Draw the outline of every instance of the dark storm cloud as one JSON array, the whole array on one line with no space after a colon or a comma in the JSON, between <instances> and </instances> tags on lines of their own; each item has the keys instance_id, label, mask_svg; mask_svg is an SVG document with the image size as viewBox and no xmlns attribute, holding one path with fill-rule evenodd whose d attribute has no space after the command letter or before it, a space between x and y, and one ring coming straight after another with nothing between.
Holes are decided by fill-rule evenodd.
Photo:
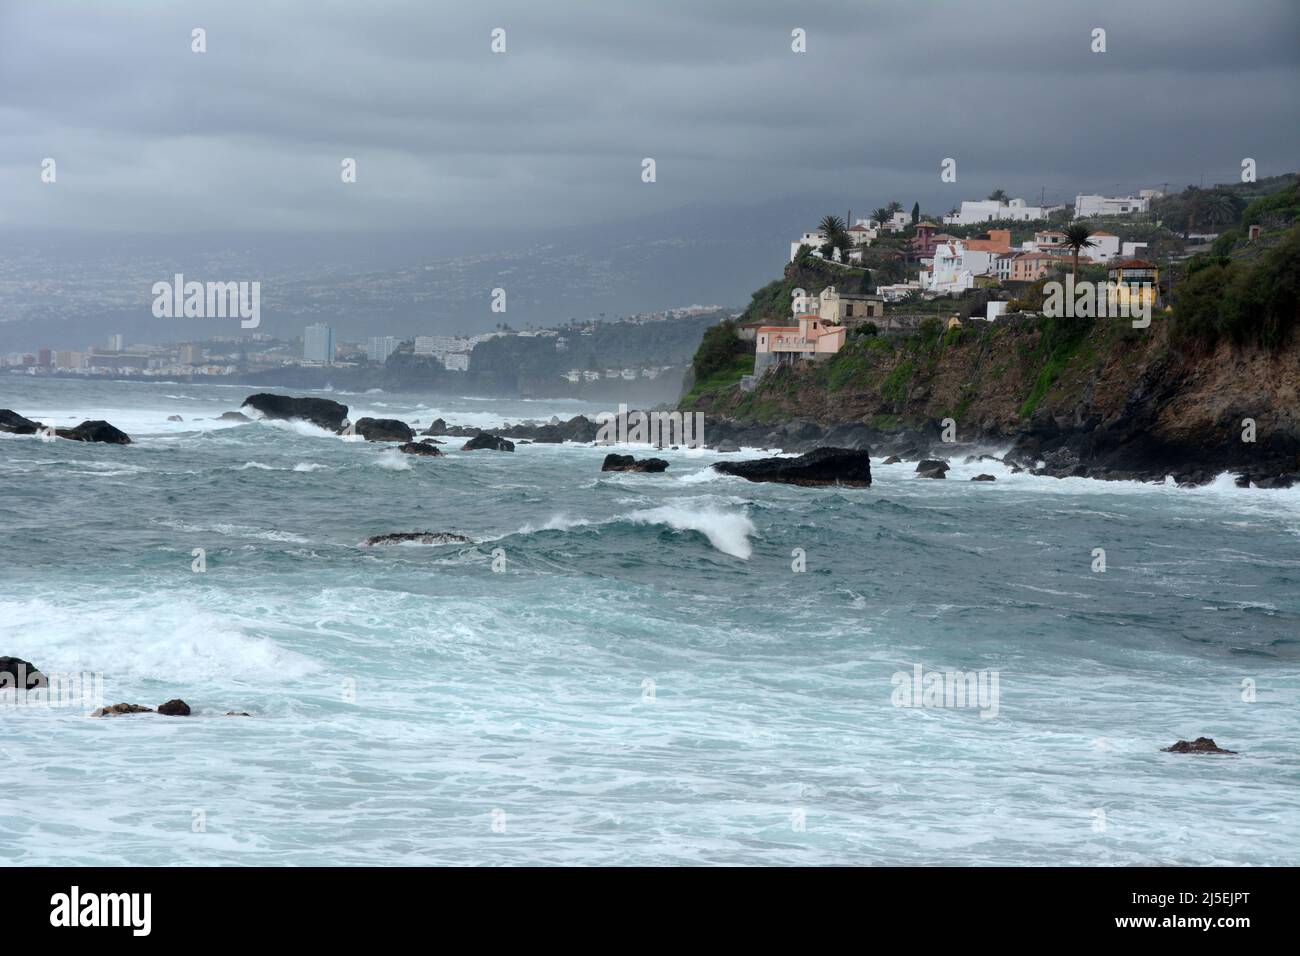
<instances>
[{"instance_id":1,"label":"dark storm cloud","mask_svg":"<svg viewBox=\"0 0 1300 956\"><path fill-rule=\"evenodd\" d=\"M999 186L1014 194L1072 199L1074 192L1230 179L1249 155L1264 176L1298 166L1299 8L1290 0L1247 2L876 2L408 3L276 2L53 4L9 0L0 7L0 226L174 231L541 228L619 218L692 203L758 203L782 196L843 196L855 203L917 198L936 211ZM59 162L56 187L39 184L39 162L48 155ZM660 182L648 187L638 178L642 156L656 158ZM487 47L494 26L508 30L509 53L494 56ZM958 161L958 184L939 184L939 162L950 155ZM359 160L359 183L339 183L343 157ZM190 53L190 29L206 27L209 53ZM790 30L808 30L808 53L790 52ZM1107 29L1107 53L1089 52L1092 28Z\"/></svg>"}]
</instances>

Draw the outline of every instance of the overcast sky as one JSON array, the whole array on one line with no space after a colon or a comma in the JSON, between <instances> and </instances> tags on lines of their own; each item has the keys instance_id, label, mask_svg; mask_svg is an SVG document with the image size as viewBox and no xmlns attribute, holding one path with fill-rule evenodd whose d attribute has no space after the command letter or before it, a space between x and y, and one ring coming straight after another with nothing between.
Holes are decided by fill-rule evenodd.
<instances>
[{"instance_id":1,"label":"overcast sky","mask_svg":"<svg viewBox=\"0 0 1300 956\"><path fill-rule=\"evenodd\" d=\"M1131 0L1079 3L1026 0L780 3L755 0L444 2L229 0L208 3L0 1L0 230L40 227L158 232L545 228L614 220L696 203L755 204L782 197L842 195L878 205L894 198L939 211L1000 186L1014 195L1072 200L1075 191L1127 191L1167 181L1173 186L1236 179L1243 156L1257 159L1260 177L1300 167L1300 4L1293 0ZM958 183L940 183L940 161L957 159ZM358 183L340 183L342 158L358 161ZM657 183L641 183L641 158L657 160ZM191 53L192 28L207 29L207 53ZM57 184L39 182L44 157L57 161ZM490 31L505 28L507 53L490 52ZM791 52L793 28L807 30L807 53ZM1106 29L1106 53L1089 51L1094 27Z\"/></svg>"}]
</instances>

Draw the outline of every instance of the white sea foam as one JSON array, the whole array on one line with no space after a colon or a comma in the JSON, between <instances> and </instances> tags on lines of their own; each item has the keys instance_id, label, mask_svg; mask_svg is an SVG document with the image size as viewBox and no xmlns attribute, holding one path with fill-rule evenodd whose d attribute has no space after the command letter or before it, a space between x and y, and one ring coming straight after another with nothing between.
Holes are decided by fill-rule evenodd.
<instances>
[{"instance_id":1,"label":"white sea foam","mask_svg":"<svg viewBox=\"0 0 1300 956\"><path fill-rule=\"evenodd\" d=\"M693 530L702 533L717 550L747 560L753 552L748 537L756 530L751 520L743 512L729 512L711 505L693 505L682 501L654 508L643 509L597 521L584 518L573 518L558 513L540 525L527 524L519 529L519 534L530 534L542 531L566 531L576 528L605 525L622 521L646 525L663 525L678 531Z\"/></svg>"},{"instance_id":2,"label":"white sea foam","mask_svg":"<svg viewBox=\"0 0 1300 956\"><path fill-rule=\"evenodd\" d=\"M646 524L663 524L675 530L693 530L703 533L714 547L725 553L747 560L752 555L752 546L748 538L756 529L747 515L737 512L728 512L707 506L697 508L679 504L670 504L655 508L636 511L626 516L629 521Z\"/></svg>"},{"instance_id":3,"label":"white sea foam","mask_svg":"<svg viewBox=\"0 0 1300 956\"><path fill-rule=\"evenodd\" d=\"M0 601L0 619L13 622L6 635L8 647L15 648L49 673L103 672L109 695L125 691L143 679L193 684L214 681L253 681L271 684L312 673L319 666L299 654L282 648L269 638L251 635L236 613L217 613L198 600L177 596L174 592L160 591L145 595L97 596L91 603L40 598Z\"/></svg>"},{"instance_id":4,"label":"white sea foam","mask_svg":"<svg viewBox=\"0 0 1300 956\"><path fill-rule=\"evenodd\" d=\"M376 458L376 465L382 469L394 471L408 471L412 469L410 457L394 449L387 449Z\"/></svg>"}]
</instances>

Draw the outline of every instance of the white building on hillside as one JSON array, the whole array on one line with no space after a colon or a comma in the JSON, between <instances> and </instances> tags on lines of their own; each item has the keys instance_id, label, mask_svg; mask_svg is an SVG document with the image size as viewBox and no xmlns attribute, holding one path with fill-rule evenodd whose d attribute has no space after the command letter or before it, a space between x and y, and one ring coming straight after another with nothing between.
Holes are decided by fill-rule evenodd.
<instances>
[{"instance_id":1,"label":"white building on hillside","mask_svg":"<svg viewBox=\"0 0 1300 956\"><path fill-rule=\"evenodd\" d=\"M868 220L859 219L854 225L850 226L847 231L855 246L868 246L878 237L878 230L872 227Z\"/></svg>"},{"instance_id":2,"label":"white building on hillside","mask_svg":"<svg viewBox=\"0 0 1300 956\"><path fill-rule=\"evenodd\" d=\"M457 352L466 352L471 350L473 346L473 340L460 338L453 336L416 336L414 340L414 354L428 355Z\"/></svg>"},{"instance_id":3,"label":"white building on hillside","mask_svg":"<svg viewBox=\"0 0 1300 956\"><path fill-rule=\"evenodd\" d=\"M1082 250L1080 255L1089 257L1096 262L1105 263L1119 256L1121 249L1119 236L1109 232L1100 230L1090 234L1093 245Z\"/></svg>"},{"instance_id":4,"label":"white building on hillside","mask_svg":"<svg viewBox=\"0 0 1300 956\"><path fill-rule=\"evenodd\" d=\"M797 257L802 246L809 246L818 251L826 241L826 237L821 231L812 231L810 232L805 232L801 238L791 243L790 261L794 261Z\"/></svg>"},{"instance_id":5,"label":"white building on hillside","mask_svg":"<svg viewBox=\"0 0 1300 956\"><path fill-rule=\"evenodd\" d=\"M1109 216L1129 215L1148 212L1150 208L1150 197L1107 197L1099 195L1077 195L1075 199L1075 218L1085 218Z\"/></svg>"},{"instance_id":6,"label":"white building on hillside","mask_svg":"<svg viewBox=\"0 0 1300 956\"><path fill-rule=\"evenodd\" d=\"M941 294L956 294L974 287L976 276L989 275L993 270L993 263L998 257L997 252L969 250L961 239L948 243L940 243L936 247L929 271L920 271L919 282L923 291Z\"/></svg>"},{"instance_id":7,"label":"white building on hillside","mask_svg":"<svg viewBox=\"0 0 1300 956\"><path fill-rule=\"evenodd\" d=\"M957 215L944 216L943 223L949 225L971 225L993 221L1027 221L1045 219L1049 210L1039 206L1028 206L1022 198L1016 198L1005 202L995 200L963 201Z\"/></svg>"}]
</instances>

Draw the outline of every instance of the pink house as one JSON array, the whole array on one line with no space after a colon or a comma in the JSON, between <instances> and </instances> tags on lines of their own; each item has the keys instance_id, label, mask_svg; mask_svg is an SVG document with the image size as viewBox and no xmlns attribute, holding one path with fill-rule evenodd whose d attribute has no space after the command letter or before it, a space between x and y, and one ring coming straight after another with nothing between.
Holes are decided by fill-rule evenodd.
<instances>
[{"instance_id":1,"label":"pink house","mask_svg":"<svg viewBox=\"0 0 1300 956\"><path fill-rule=\"evenodd\" d=\"M800 358L822 360L838 352L845 342L846 329L821 318L816 314L798 315L798 326L760 326L756 332L755 377L761 376L773 364L788 364Z\"/></svg>"}]
</instances>

